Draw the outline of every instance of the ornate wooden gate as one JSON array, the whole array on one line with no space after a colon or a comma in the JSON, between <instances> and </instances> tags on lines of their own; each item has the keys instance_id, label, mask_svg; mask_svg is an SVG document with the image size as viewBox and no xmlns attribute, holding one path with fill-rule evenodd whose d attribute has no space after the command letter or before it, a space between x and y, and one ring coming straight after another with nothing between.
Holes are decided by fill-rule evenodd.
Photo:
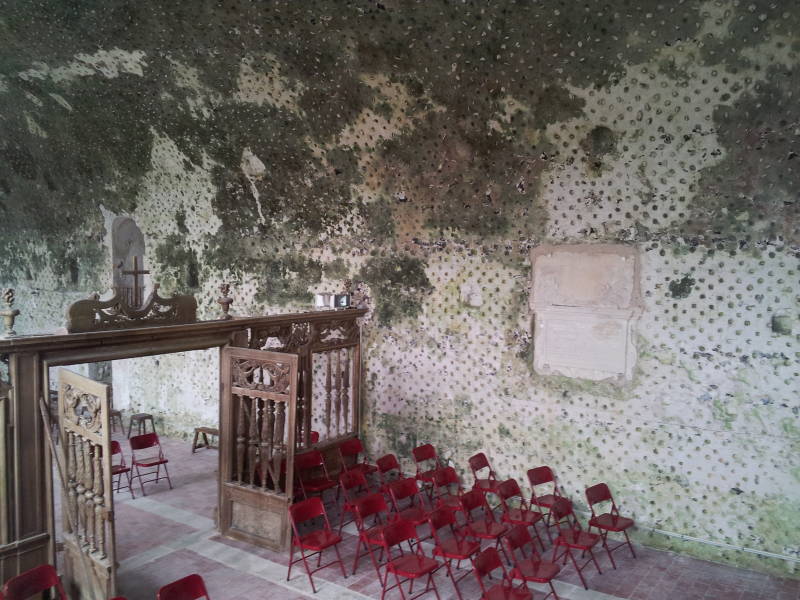
<instances>
[{"instance_id":1,"label":"ornate wooden gate","mask_svg":"<svg viewBox=\"0 0 800 600\"><path fill-rule=\"evenodd\" d=\"M108 386L64 369L59 369L59 419L61 428L62 468L65 480L62 489L62 516L64 536L64 579L70 597L82 600L103 600L115 596L115 552L109 418Z\"/></svg>"},{"instance_id":2,"label":"ornate wooden gate","mask_svg":"<svg viewBox=\"0 0 800 600\"><path fill-rule=\"evenodd\" d=\"M284 549L289 539L288 507L292 500L298 376L298 355L232 347L222 349L221 372L221 422L219 527L223 535L273 549Z\"/></svg>"}]
</instances>

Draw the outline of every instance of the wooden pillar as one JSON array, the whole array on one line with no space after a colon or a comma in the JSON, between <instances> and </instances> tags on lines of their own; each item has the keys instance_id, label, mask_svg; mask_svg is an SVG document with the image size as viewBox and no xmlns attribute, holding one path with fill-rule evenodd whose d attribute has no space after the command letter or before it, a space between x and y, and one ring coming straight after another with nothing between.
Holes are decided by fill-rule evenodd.
<instances>
[{"instance_id":1,"label":"wooden pillar","mask_svg":"<svg viewBox=\"0 0 800 600\"><path fill-rule=\"evenodd\" d=\"M51 562L53 553L49 529L52 522L52 507L50 499L50 458L44 442L44 430L41 420L38 399L42 391L42 363L37 353L11 353L9 362L11 387L4 400L0 393L0 421L4 426L0 432L0 461L4 466L0 479L0 576L0 583L38 564Z\"/></svg>"}]
</instances>

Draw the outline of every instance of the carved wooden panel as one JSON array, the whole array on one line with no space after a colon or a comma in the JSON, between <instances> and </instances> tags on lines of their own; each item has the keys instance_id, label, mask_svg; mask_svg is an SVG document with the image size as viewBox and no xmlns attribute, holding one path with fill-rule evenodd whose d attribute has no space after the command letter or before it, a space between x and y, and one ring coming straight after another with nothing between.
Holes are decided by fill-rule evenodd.
<instances>
[{"instance_id":1,"label":"carved wooden panel","mask_svg":"<svg viewBox=\"0 0 800 600\"><path fill-rule=\"evenodd\" d=\"M220 526L221 532L225 535L267 547L282 549L286 540L287 510L292 497L299 359L296 355L229 347L222 351ZM271 523L268 532L264 528Z\"/></svg>"},{"instance_id":2,"label":"carved wooden panel","mask_svg":"<svg viewBox=\"0 0 800 600\"><path fill-rule=\"evenodd\" d=\"M111 467L108 386L61 368L59 372L59 414L63 457L66 479L62 487L65 566L65 584L71 591L69 596L85 600L101 600L115 595L114 541L113 530L113 492L111 478Z\"/></svg>"}]
</instances>

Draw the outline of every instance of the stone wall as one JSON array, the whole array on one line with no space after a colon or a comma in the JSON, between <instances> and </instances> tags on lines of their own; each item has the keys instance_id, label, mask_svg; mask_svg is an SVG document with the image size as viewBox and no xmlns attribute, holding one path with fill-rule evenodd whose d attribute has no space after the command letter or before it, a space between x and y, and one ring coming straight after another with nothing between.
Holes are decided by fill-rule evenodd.
<instances>
[{"instance_id":1,"label":"stone wall","mask_svg":"<svg viewBox=\"0 0 800 600\"><path fill-rule=\"evenodd\" d=\"M165 290L195 293L203 319L217 316L217 285L232 281L237 315L310 308L312 292L339 291L347 278L365 282L373 310L365 328L365 433L372 453L392 451L407 457L415 444L429 440L461 468L475 450L486 449L500 475L523 478L526 468L550 463L576 501L585 486L604 479L641 525L638 535L644 542L744 566L793 574L800 551L800 441L798 284L799 6L765 0L526 2L212 2L176 3L107 1L14 3L0 15L4 51L0 72L0 285L17 287L21 333L59 327L68 303L111 282L108 223L117 215L133 216L147 238L146 263ZM529 251L543 243L615 243L633 246L640 256L642 313L635 330L637 364L630 382L591 381L534 373ZM169 431L183 431L214 414L213 356L200 353L138 360L124 368L142 396L162 397ZM796 562L728 549L728 545L790 557ZM174 393L178 380L189 381L191 393Z\"/></svg>"}]
</instances>

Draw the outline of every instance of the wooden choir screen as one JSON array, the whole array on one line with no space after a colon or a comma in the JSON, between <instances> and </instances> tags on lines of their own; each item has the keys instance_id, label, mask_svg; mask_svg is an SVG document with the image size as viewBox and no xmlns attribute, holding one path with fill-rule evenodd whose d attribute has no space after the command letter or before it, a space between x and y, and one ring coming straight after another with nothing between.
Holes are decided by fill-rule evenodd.
<instances>
[{"instance_id":1,"label":"wooden choir screen","mask_svg":"<svg viewBox=\"0 0 800 600\"><path fill-rule=\"evenodd\" d=\"M221 376L222 380L221 431L221 477L219 515L221 532L227 536L274 549L283 549L288 540L288 506L293 497L293 470L297 400L298 360L297 355L231 347L222 350Z\"/></svg>"},{"instance_id":2,"label":"wooden choir screen","mask_svg":"<svg viewBox=\"0 0 800 600\"><path fill-rule=\"evenodd\" d=\"M102 600L115 596L115 545L113 525L113 495L111 469L108 386L61 368L59 372L59 419L61 427L62 453L59 463L66 481L62 481L64 544L64 572L65 586L71 598L83 600Z\"/></svg>"},{"instance_id":3,"label":"wooden choir screen","mask_svg":"<svg viewBox=\"0 0 800 600\"><path fill-rule=\"evenodd\" d=\"M297 416L297 448L308 448L313 444L312 431L320 434L320 445L323 449L341 439L357 435L360 427L360 389L361 375L360 330L357 320L358 314L348 316L332 313L330 319L291 323L250 329L250 348L295 353L299 356L299 370ZM332 470L338 470L337 464L331 464Z\"/></svg>"}]
</instances>

